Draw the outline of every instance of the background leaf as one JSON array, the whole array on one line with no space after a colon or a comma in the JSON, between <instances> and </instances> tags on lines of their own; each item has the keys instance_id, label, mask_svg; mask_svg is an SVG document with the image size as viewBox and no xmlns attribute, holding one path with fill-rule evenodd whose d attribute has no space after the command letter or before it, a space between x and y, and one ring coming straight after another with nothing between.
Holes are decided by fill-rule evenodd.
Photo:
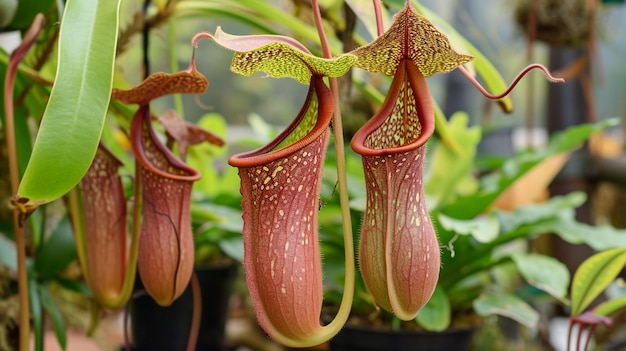
<instances>
[{"instance_id":1,"label":"background leaf","mask_svg":"<svg viewBox=\"0 0 626 351\"><path fill-rule=\"evenodd\" d=\"M35 269L41 279L51 278L61 271L77 258L76 247L70 222L68 217L64 217L39 250L38 254L35 259Z\"/></svg>"},{"instance_id":2,"label":"background leaf","mask_svg":"<svg viewBox=\"0 0 626 351\"><path fill-rule=\"evenodd\" d=\"M49 316L52 322L53 329L60 345L61 349L65 350L66 344L66 337L65 322L61 313L45 286L39 286L39 293L40 299L42 306Z\"/></svg>"},{"instance_id":3,"label":"background leaf","mask_svg":"<svg viewBox=\"0 0 626 351\"><path fill-rule=\"evenodd\" d=\"M490 177L484 177L480 191L474 194L459 198L455 203L445 207L442 212L451 217L462 219L470 219L485 211L497 198L501 193L507 189L518 179L525 174L531 169L547 158L561 152L568 151L580 146L585 141L595 132L613 126L617 121L612 119L594 124L584 124L569 128L564 131L556 133L550 140L548 147L544 150L536 152L522 153L514 156L506 161L499 172Z\"/></svg>"},{"instance_id":4,"label":"background leaf","mask_svg":"<svg viewBox=\"0 0 626 351\"><path fill-rule=\"evenodd\" d=\"M512 254L511 256L521 275L532 285L546 292L560 300L566 302L566 295L570 280L570 275L566 266L561 262L551 257L534 253Z\"/></svg>"},{"instance_id":5,"label":"background leaf","mask_svg":"<svg viewBox=\"0 0 626 351\"><path fill-rule=\"evenodd\" d=\"M487 316L496 314L510 318L530 328L535 328L539 320L539 314L529 305L515 295L507 294L487 294L479 297L473 303L474 308L477 313L482 316Z\"/></svg>"},{"instance_id":6,"label":"background leaf","mask_svg":"<svg viewBox=\"0 0 626 351\"><path fill-rule=\"evenodd\" d=\"M94 156L103 126L111 90L115 49L117 40L119 0L110 0L89 1L69 0L66 4L64 16L61 22L59 45L59 62L55 82L43 117L30 160L18 190L18 195L29 200L32 205L51 201L63 195L78 183L88 168Z\"/></svg>"},{"instance_id":7,"label":"background leaf","mask_svg":"<svg viewBox=\"0 0 626 351\"><path fill-rule=\"evenodd\" d=\"M441 287L437 287L434 292L431 298L423 308L421 309L416 317L416 322L427 331L441 331L445 330L449 327L451 320L451 309L450 302L445 292Z\"/></svg>"},{"instance_id":8,"label":"background leaf","mask_svg":"<svg viewBox=\"0 0 626 351\"><path fill-rule=\"evenodd\" d=\"M442 143L438 144L435 149L430 152L430 160L431 168L429 169L428 178L424 188L425 192L428 197L428 204L430 208L436 208L440 204L445 203L455 198L455 188L460 180L470 175L473 170L474 161L477 146L481 138L481 130L479 126L474 126L468 129L469 116L463 112L458 112L451 116L446 128L449 138L453 139L459 147L457 151L447 147Z\"/></svg>"},{"instance_id":9,"label":"background leaf","mask_svg":"<svg viewBox=\"0 0 626 351\"><path fill-rule=\"evenodd\" d=\"M576 316L582 313L591 303L617 276L622 270L626 262L626 248L617 248L598 253L585 260L576 271L573 280L571 297L572 301L571 312L571 316Z\"/></svg>"},{"instance_id":10,"label":"background leaf","mask_svg":"<svg viewBox=\"0 0 626 351\"><path fill-rule=\"evenodd\" d=\"M458 220L439 213L438 217L440 225L447 230L464 235L470 235L479 242L484 243L488 243L497 237L500 229L498 219L493 215L488 215L469 220Z\"/></svg>"}]
</instances>

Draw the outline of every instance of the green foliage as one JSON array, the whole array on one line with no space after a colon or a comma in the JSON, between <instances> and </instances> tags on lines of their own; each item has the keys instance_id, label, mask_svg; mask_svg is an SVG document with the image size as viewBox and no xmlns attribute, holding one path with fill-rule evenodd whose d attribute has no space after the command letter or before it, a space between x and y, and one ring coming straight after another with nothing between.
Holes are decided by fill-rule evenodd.
<instances>
[{"instance_id":1,"label":"green foliage","mask_svg":"<svg viewBox=\"0 0 626 351\"><path fill-rule=\"evenodd\" d=\"M530 284L548 293L559 300L566 302L567 289L570 281L570 274L565 264L551 257L543 255L531 253L516 253L511 256L517 267L522 277Z\"/></svg>"},{"instance_id":2,"label":"green foliage","mask_svg":"<svg viewBox=\"0 0 626 351\"><path fill-rule=\"evenodd\" d=\"M468 127L469 117L466 113L458 112L450 117L450 122L445 124L445 128L436 128L439 129L445 129L448 134L448 138L454 141L459 147L455 149L439 145L432 150L429 154L429 179L436 179L438 180L426 183L424 188L430 208L437 208L442 204L449 203L455 199L459 195L468 192L459 186L468 182L474 183L472 175L476 153L476 149L481 139L481 131L480 126Z\"/></svg>"},{"instance_id":3,"label":"green foliage","mask_svg":"<svg viewBox=\"0 0 626 351\"><path fill-rule=\"evenodd\" d=\"M83 5L81 1L71 0L66 3L59 42L59 61L57 75L29 162L19 187L18 195L33 204L37 204L49 202L65 194L80 181L91 163L99 141L108 106L113 74L113 63L117 38L119 0L112 3L108 1L87 2Z\"/></svg>"},{"instance_id":4,"label":"green foliage","mask_svg":"<svg viewBox=\"0 0 626 351\"><path fill-rule=\"evenodd\" d=\"M536 326L539 319L539 314L527 303L514 295L508 294L500 294L496 295L492 294L485 294L473 301L474 310L481 316L498 315L509 317L526 326L532 328Z\"/></svg>"},{"instance_id":5,"label":"green foliage","mask_svg":"<svg viewBox=\"0 0 626 351\"><path fill-rule=\"evenodd\" d=\"M427 330L432 332L446 330L449 326L452 318L450 302L447 296L441 287L437 287L428 303L421 309L416 318L416 322Z\"/></svg>"},{"instance_id":6,"label":"green foliage","mask_svg":"<svg viewBox=\"0 0 626 351\"><path fill-rule=\"evenodd\" d=\"M626 264L626 248L622 247L608 250L598 253L585 260L577 270L572 283L572 291L571 296L572 301L571 312L571 316L576 316L582 313L589 305L616 277L622 270Z\"/></svg>"}]
</instances>

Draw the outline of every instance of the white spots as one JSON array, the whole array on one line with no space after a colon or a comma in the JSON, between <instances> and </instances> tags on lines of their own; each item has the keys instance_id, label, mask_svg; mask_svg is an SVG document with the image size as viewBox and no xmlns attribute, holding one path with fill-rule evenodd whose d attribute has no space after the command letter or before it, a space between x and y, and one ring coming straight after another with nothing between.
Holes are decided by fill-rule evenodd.
<instances>
[{"instance_id":1,"label":"white spots","mask_svg":"<svg viewBox=\"0 0 626 351\"><path fill-rule=\"evenodd\" d=\"M273 258L270 263L270 268L271 278L273 279L275 276L275 272L274 267L275 263L275 259Z\"/></svg>"},{"instance_id":2,"label":"white spots","mask_svg":"<svg viewBox=\"0 0 626 351\"><path fill-rule=\"evenodd\" d=\"M264 179L263 184L265 184L265 185L269 183L271 181L271 177L267 176L269 177L267 177Z\"/></svg>"},{"instance_id":3,"label":"white spots","mask_svg":"<svg viewBox=\"0 0 626 351\"><path fill-rule=\"evenodd\" d=\"M279 216L283 217L284 216L284 212L281 208L278 212L279 214Z\"/></svg>"},{"instance_id":4,"label":"white spots","mask_svg":"<svg viewBox=\"0 0 626 351\"><path fill-rule=\"evenodd\" d=\"M418 204L420 200L420 193L418 193L420 192L416 193L415 198L415 200Z\"/></svg>"},{"instance_id":5,"label":"white spots","mask_svg":"<svg viewBox=\"0 0 626 351\"><path fill-rule=\"evenodd\" d=\"M282 294L286 294L286 286L283 284L281 284L281 290Z\"/></svg>"},{"instance_id":6,"label":"white spots","mask_svg":"<svg viewBox=\"0 0 626 351\"><path fill-rule=\"evenodd\" d=\"M298 186L297 191L300 192L302 191L303 187L302 183L301 185Z\"/></svg>"}]
</instances>

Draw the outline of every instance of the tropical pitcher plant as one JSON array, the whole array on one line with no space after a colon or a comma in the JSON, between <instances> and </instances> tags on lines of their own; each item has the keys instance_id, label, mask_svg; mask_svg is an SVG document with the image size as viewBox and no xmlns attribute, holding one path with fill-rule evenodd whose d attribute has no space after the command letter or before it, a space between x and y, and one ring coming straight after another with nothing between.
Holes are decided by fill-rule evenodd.
<instances>
[{"instance_id":1,"label":"tropical pitcher plant","mask_svg":"<svg viewBox=\"0 0 626 351\"><path fill-rule=\"evenodd\" d=\"M275 340L292 348L319 345L336 335L349 317L354 286L354 252L350 222L337 77L346 75L352 67L393 77L384 101L375 115L355 134L350 146L362 157L367 200L359 242L359 267L366 286L375 304L404 320L412 320L431 297L437 284L440 266L440 246L425 204L423 173L427 142L435 132L435 107L425 77L459 68L481 92L510 110L506 96L525 72L537 67L551 80L557 81L541 65L529 65L501 95L492 95L482 88L465 67L474 58L454 51L447 37L407 1L403 9L394 16L392 25L384 32L380 0L374 0L378 36L373 42L332 58L317 0L312 1L323 57L314 56L308 48L291 37L272 35L234 36L217 29L216 34L200 33L192 41L195 48L204 37L235 53L230 69L245 76L262 71L273 77L290 77L310 87L302 107L290 125L268 144L256 150L232 156L228 162L240 171L243 216L244 260L247 283L259 324ZM132 202L129 246L127 242L127 204L118 170L121 164L103 144L93 147L93 162L69 177L54 176L67 183L51 192L31 186L44 171L27 169L12 204L20 222L40 204L63 195L68 187L81 183L68 197L77 235L78 255L86 280L100 304L108 308L120 308L129 298L137 268L147 292L161 305L171 304L182 292L190 280L194 256L189 207L192 185L201 175L184 163L185 147L201 140L221 144L219 139L177 119L162 118L169 139L177 141L179 159L156 137L149 102L160 96L175 93L201 93L209 86L192 61L188 70L173 74L157 73L130 90L113 90L111 97L123 103L139 105L130 125L130 143L136 160ZM322 268L318 238L318 216L322 170L332 131L337 159L338 187L343 219L346 268L344 295L335 318L325 326L320 321L323 302ZM108 17L92 17L104 21L112 37L117 33L118 13L112 9ZM103 122L110 96L94 105ZM46 148L34 149L31 160L51 158ZM55 96L72 89L60 87L52 92L49 104L64 100ZM98 88L110 93L112 77ZM65 74L72 74L73 67L64 66ZM113 63L113 55L108 55L105 62ZM102 125L92 133L99 137ZM72 154L70 145L64 154Z\"/></svg>"},{"instance_id":2,"label":"tropical pitcher plant","mask_svg":"<svg viewBox=\"0 0 626 351\"><path fill-rule=\"evenodd\" d=\"M423 167L427 142L435 130L434 106L425 78L435 73L449 71L471 61L472 57L454 51L445 35L438 30L407 1L403 10L396 14L389 29L383 34L379 23L379 37L369 44L332 59L321 23L317 1L312 1L325 58L315 58L305 46L289 37L268 35L234 36L217 29L216 34L200 33L193 39L194 47L200 38L210 38L219 45L235 52L230 69L245 76L262 70L272 77L292 77L310 88L300 112L288 127L268 144L256 150L232 156L228 162L239 169L243 211L244 261L248 286L259 323L270 336L287 346L304 347L317 345L333 337L347 320L351 302L353 276L351 229L345 226L346 272L344 296L335 319L324 327L320 323L322 300L322 277L317 228L321 172L329 137L329 126L333 125L338 153L339 192L345 192L345 169L339 169L342 160L340 112L338 108L336 77L345 74L351 66L394 77L381 109L354 135L350 146L363 157L367 200L359 242L359 267L367 288L377 305L404 320L412 320L430 298L437 284L440 264L440 246L424 200ZM528 66L516 80L532 68L541 68L550 80L557 81L541 65ZM497 100L503 99L512 87L500 95L492 95L479 88L487 97ZM467 71L462 69L475 85L480 86ZM374 1L375 8L380 11L380 2ZM324 77L328 77L329 88Z\"/></svg>"},{"instance_id":3,"label":"tropical pitcher plant","mask_svg":"<svg viewBox=\"0 0 626 351\"><path fill-rule=\"evenodd\" d=\"M98 303L105 308L116 309L122 307L128 300L134 284L136 268L139 273L143 286L159 305L168 306L187 288L193 270L194 252L190 212L190 199L193 182L200 178L200 173L184 163L187 146L204 141L222 145L223 141L210 133L183 121L172 111L168 111L160 120L166 131L170 145L176 140L180 159L158 139L153 127L154 116L150 113L149 102L158 97L174 93L202 93L209 87L206 78L197 71L193 59L188 70L173 74L156 73L146 78L141 84L128 90L113 89L112 98L126 104L140 105L130 124L130 143L136 160L130 247L128 247L126 199L118 169L122 164L101 142L94 159L79 187L80 197L75 194L72 198L82 205L82 210L75 211L75 227L78 253L87 283Z\"/></svg>"}]
</instances>

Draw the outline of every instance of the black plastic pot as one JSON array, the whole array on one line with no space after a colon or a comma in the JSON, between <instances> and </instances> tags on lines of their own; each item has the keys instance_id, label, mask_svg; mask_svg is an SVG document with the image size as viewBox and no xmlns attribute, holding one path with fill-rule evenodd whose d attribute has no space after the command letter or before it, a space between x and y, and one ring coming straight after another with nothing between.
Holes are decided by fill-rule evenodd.
<instances>
[{"instance_id":1,"label":"black plastic pot","mask_svg":"<svg viewBox=\"0 0 626 351\"><path fill-rule=\"evenodd\" d=\"M474 333L474 329L458 329L435 333L402 330L398 331L387 330L378 328L346 325L339 334L332 339L329 344L329 351L387 351L391 350L398 351L466 351L470 350Z\"/></svg>"},{"instance_id":2,"label":"black plastic pot","mask_svg":"<svg viewBox=\"0 0 626 351\"><path fill-rule=\"evenodd\" d=\"M131 311L131 318L133 346L132 351L172 350L170 351L185 350L188 342L193 311L193 299L190 285L184 293L168 307L162 307L156 304L148 294L132 300ZM200 330L195 351L224 351L223 342L224 330L227 317L229 297L239 264L234 263L228 265L200 268L195 269L200 285L202 300L202 312Z\"/></svg>"}]
</instances>

